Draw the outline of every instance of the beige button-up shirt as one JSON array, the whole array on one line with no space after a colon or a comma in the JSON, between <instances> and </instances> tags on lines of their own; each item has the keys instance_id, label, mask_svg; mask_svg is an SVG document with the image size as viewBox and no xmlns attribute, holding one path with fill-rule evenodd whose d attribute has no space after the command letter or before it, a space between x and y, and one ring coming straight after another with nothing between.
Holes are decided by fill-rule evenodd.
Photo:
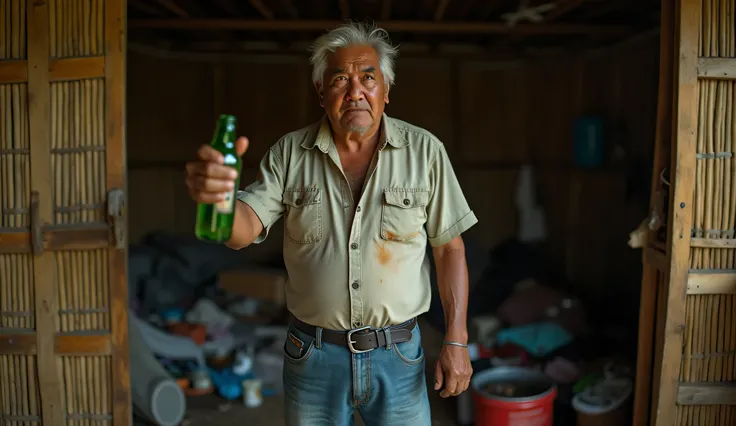
<instances>
[{"instance_id":1,"label":"beige button-up shirt","mask_svg":"<svg viewBox=\"0 0 736 426\"><path fill-rule=\"evenodd\" d=\"M354 201L326 118L286 135L272 146L261 162L258 180L238 193L238 199L252 207L265 228L255 243L263 242L274 223L283 216L285 224L283 253L289 277L286 289L287 308L300 320L313 325L335 330L347 330L367 325L377 328L404 322L427 311L430 303L429 260L427 256L427 242L434 247L444 245L478 222L465 199L443 144L430 132L384 114L381 138L374 167L368 170L361 198Z\"/></svg>"}]
</instances>

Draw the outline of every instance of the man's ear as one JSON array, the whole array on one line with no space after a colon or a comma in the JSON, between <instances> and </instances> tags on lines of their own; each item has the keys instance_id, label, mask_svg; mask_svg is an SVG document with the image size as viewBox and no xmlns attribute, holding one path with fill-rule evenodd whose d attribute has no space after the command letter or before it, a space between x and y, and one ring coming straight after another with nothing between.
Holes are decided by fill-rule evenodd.
<instances>
[{"instance_id":1,"label":"man's ear","mask_svg":"<svg viewBox=\"0 0 736 426\"><path fill-rule=\"evenodd\" d=\"M384 101L387 105L389 102L389 97L390 85L385 85L384 94Z\"/></svg>"}]
</instances>

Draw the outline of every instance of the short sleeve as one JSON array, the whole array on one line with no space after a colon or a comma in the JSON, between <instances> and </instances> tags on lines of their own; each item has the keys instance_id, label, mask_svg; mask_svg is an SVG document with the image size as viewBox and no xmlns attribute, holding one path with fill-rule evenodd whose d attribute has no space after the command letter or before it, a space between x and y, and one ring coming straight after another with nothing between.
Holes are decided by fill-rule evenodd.
<instances>
[{"instance_id":1,"label":"short sleeve","mask_svg":"<svg viewBox=\"0 0 736 426\"><path fill-rule=\"evenodd\" d=\"M238 192L237 198L251 207L263 225L263 230L253 243L259 243L265 240L272 225L280 219L284 212L283 197L284 180L283 159L272 147L261 161L256 181L250 184L243 190Z\"/></svg>"},{"instance_id":2,"label":"short sleeve","mask_svg":"<svg viewBox=\"0 0 736 426\"><path fill-rule=\"evenodd\" d=\"M467 203L443 144L436 142L434 155L430 167L429 179L430 187L430 197L427 207L427 221L425 225L430 245L434 247L442 246L461 234L477 223L477 219Z\"/></svg>"}]
</instances>

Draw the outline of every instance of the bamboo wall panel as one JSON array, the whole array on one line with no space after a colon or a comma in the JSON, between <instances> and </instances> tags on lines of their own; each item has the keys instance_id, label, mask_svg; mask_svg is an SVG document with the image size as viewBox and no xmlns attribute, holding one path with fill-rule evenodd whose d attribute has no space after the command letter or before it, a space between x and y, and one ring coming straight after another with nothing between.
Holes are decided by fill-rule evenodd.
<instances>
[{"instance_id":1,"label":"bamboo wall panel","mask_svg":"<svg viewBox=\"0 0 736 426\"><path fill-rule=\"evenodd\" d=\"M696 162L693 206L692 237L717 240L736 238L736 160L733 153L736 140L736 112L735 105L736 85L735 81L702 79L698 79L698 113L695 156ZM686 315L683 353L678 379L683 383L710 382L731 382L736 380L736 297L732 294L696 294L687 296L685 309ZM698 57L736 57L736 19L733 0L702 0ZM677 410L678 425L726 426L736 423L736 407L725 405L678 405ZM692 272L736 270L736 248L723 248L693 247L690 252L690 268Z\"/></svg>"},{"instance_id":2,"label":"bamboo wall panel","mask_svg":"<svg viewBox=\"0 0 736 426\"><path fill-rule=\"evenodd\" d=\"M0 185L2 192L0 199L0 228L25 228L29 226L29 217L27 207L29 203L30 181L29 138L27 109L22 107L27 104L27 87L26 83L0 85L0 118L4 124L0 127Z\"/></svg>"},{"instance_id":3,"label":"bamboo wall panel","mask_svg":"<svg viewBox=\"0 0 736 426\"><path fill-rule=\"evenodd\" d=\"M108 261L107 250L83 251L69 251L56 252L56 264L58 273L59 313L58 331L62 332L97 331L110 329Z\"/></svg>"},{"instance_id":4,"label":"bamboo wall panel","mask_svg":"<svg viewBox=\"0 0 736 426\"><path fill-rule=\"evenodd\" d=\"M111 376L111 361L109 357L90 356L86 357L59 357L59 368L63 375L65 391L65 408L68 420L67 426L100 426L113 424L110 414L112 406L112 394L110 383L106 378Z\"/></svg>"},{"instance_id":5,"label":"bamboo wall panel","mask_svg":"<svg viewBox=\"0 0 736 426\"><path fill-rule=\"evenodd\" d=\"M0 355L0 377L4 378L0 383L0 424L5 425L22 426L41 425L41 406L36 374L36 357L24 355Z\"/></svg>"},{"instance_id":6,"label":"bamboo wall panel","mask_svg":"<svg viewBox=\"0 0 736 426\"><path fill-rule=\"evenodd\" d=\"M105 0L49 0L50 34L50 42L51 58L61 58L87 56L96 56L104 54L104 36L105 32L104 19L105 15L104 10Z\"/></svg>"},{"instance_id":7,"label":"bamboo wall panel","mask_svg":"<svg viewBox=\"0 0 736 426\"><path fill-rule=\"evenodd\" d=\"M0 60L7 60L12 59L16 60L25 59L27 52L26 45L27 41L26 32L26 0L0 0Z\"/></svg>"},{"instance_id":8,"label":"bamboo wall panel","mask_svg":"<svg viewBox=\"0 0 736 426\"><path fill-rule=\"evenodd\" d=\"M52 170L54 189L54 224L105 223L106 175L104 120L104 81L100 78L79 81L65 81L51 84Z\"/></svg>"},{"instance_id":9,"label":"bamboo wall panel","mask_svg":"<svg viewBox=\"0 0 736 426\"><path fill-rule=\"evenodd\" d=\"M0 254L0 328L7 328L31 330L35 330L35 304L33 286L33 264L30 254Z\"/></svg>"}]
</instances>

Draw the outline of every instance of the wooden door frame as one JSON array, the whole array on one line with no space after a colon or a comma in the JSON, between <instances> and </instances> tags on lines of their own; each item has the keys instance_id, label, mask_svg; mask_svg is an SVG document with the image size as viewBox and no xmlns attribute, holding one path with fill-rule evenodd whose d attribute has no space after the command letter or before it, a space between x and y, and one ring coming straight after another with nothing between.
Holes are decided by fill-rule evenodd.
<instances>
[{"instance_id":1,"label":"wooden door frame","mask_svg":"<svg viewBox=\"0 0 736 426\"><path fill-rule=\"evenodd\" d=\"M678 419L678 406L693 405L736 405L736 384L718 382L682 383L681 370L687 326L686 305L688 295L736 294L736 271L691 270L691 255L693 248L736 249L736 238L707 238L693 237L695 183L697 170L697 153L700 112L700 81L704 79L736 80L736 58L699 57L704 10L702 0L681 0L672 2L663 0L660 63L660 89L653 181L652 189L656 188L659 170L664 167L663 152L668 144L667 132L672 125L671 179L667 244L663 253L651 246L645 247L640 317L634 425L674 426ZM701 125L710 126L714 124L708 122ZM667 113L671 105L671 116ZM652 345L652 335L656 336Z\"/></svg>"},{"instance_id":2,"label":"wooden door frame","mask_svg":"<svg viewBox=\"0 0 736 426\"><path fill-rule=\"evenodd\" d=\"M108 225L54 226L53 186L51 172L51 103L50 85L52 81L104 78L105 90L104 97L106 188L108 194L117 190L126 195L125 102L126 24L126 0L104 0L104 52L100 56L55 59L51 57L49 2L27 0L26 6L27 60L0 61L0 84L27 83L30 155L30 188L27 187L31 220L30 229L0 233L0 253L32 253L35 302L35 333L10 329L0 330L0 354L36 355L36 374L40 399L40 420L43 425L60 426L67 423L67 413L64 405L63 378L56 359L61 356L111 356L111 376L99 379L110 384L112 422L116 426L132 425L132 411L129 368L128 321L127 244L124 231L127 227L124 205L108 218ZM108 273L110 324L110 332L78 333L57 333L57 323L59 314L58 285L55 250L107 249L108 254Z\"/></svg>"}]
</instances>

